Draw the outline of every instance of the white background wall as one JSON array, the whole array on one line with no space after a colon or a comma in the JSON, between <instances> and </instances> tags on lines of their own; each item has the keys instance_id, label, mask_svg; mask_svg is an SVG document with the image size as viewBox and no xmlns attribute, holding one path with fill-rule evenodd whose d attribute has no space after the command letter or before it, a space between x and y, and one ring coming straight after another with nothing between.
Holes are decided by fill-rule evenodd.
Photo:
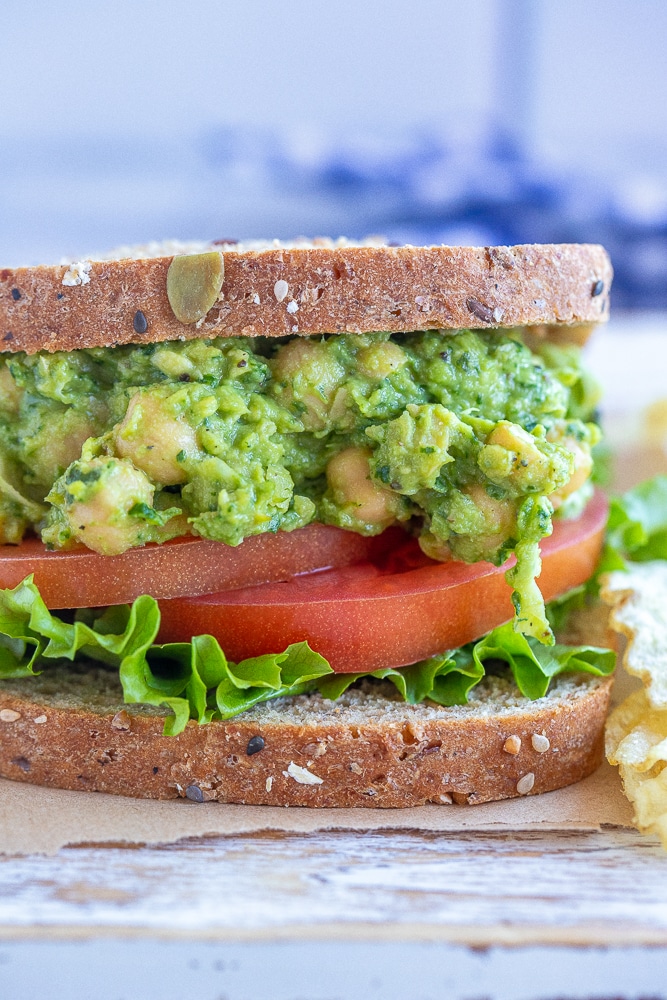
<instances>
[{"instance_id":1,"label":"white background wall","mask_svg":"<svg viewBox=\"0 0 667 1000\"><path fill-rule=\"evenodd\" d=\"M536 145L543 154L582 164L604 163L606 169L636 169L667 174L667 1L655 0L537 0L534 119L533 123Z\"/></svg>"},{"instance_id":2,"label":"white background wall","mask_svg":"<svg viewBox=\"0 0 667 1000\"><path fill-rule=\"evenodd\" d=\"M454 114L482 115L501 109L523 92L530 136L540 150L588 159L599 155L599 144L619 143L634 158L664 157L667 146L667 70L667 3L663 0L363 0L176 0L69 0L64 5L45 0L3 0L0 64L0 135L8 140L42 133L89 130L173 134L216 123L249 123L285 127L307 124L330 127L379 122L386 125L444 122ZM523 109L505 107L508 119Z\"/></svg>"},{"instance_id":3,"label":"white background wall","mask_svg":"<svg viewBox=\"0 0 667 1000\"><path fill-rule=\"evenodd\" d=\"M242 184L227 176L227 189L201 165L207 136L227 125L286 133L293 151L306 162L318 154L318 135L343 136L351 132L377 148L399 146L411 129L438 129L455 143L493 119L512 129L536 161L610 176L633 175L626 195L634 212L667 212L667 0L336 0L67 0L0 0L0 255L8 263L51 256L160 235L257 235L306 227L324 231L337 220L323 206L303 215L297 203L257 205L262 178L252 176L253 142L246 148Z\"/></svg>"},{"instance_id":4,"label":"white background wall","mask_svg":"<svg viewBox=\"0 0 667 1000\"><path fill-rule=\"evenodd\" d=\"M26 136L37 131L108 129L146 131L150 133L179 132L214 123L258 124L290 128L301 123L341 126L353 121L413 122L437 120L452 111L484 112L491 96L492 50L498 7L496 0L335 0L108 0L69 0L64 4L47 1L3 0L0 92L14 94L16 103L3 113L3 130Z\"/></svg>"}]
</instances>

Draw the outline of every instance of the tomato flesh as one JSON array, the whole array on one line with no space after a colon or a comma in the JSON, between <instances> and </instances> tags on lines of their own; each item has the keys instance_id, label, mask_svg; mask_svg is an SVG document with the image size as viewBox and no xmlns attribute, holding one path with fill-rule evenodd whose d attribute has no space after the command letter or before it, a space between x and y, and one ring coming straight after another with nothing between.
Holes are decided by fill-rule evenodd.
<instances>
[{"instance_id":1,"label":"tomato flesh","mask_svg":"<svg viewBox=\"0 0 667 1000\"><path fill-rule=\"evenodd\" d=\"M368 538L331 526L313 524L289 533L263 534L246 539L238 548L190 536L132 549L115 556L104 556L82 546L62 551L48 551L39 539L29 539L16 546L0 545L0 588L15 587L31 572L47 607L52 609L90 607L129 603L143 593L166 599L290 579L296 574L359 562L377 550L379 539Z\"/></svg>"},{"instance_id":2,"label":"tomato flesh","mask_svg":"<svg viewBox=\"0 0 667 1000\"><path fill-rule=\"evenodd\" d=\"M160 641L186 641L196 634L214 634L232 661L281 650L291 643L306 640L327 659L336 672L369 671L388 666L401 666L470 642L513 617L511 589L503 577L512 560L498 568L486 562L469 565L459 562L437 563L425 557L411 539L392 552L383 551L360 564L301 576L287 582L255 586L196 598L161 602L162 620ZM580 519L555 523L553 534L541 543L543 565L539 581L543 597L548 601L585 582L595 570L603 542L608 506L603 495L597 492Z\"/></svg>"}]
</instances>

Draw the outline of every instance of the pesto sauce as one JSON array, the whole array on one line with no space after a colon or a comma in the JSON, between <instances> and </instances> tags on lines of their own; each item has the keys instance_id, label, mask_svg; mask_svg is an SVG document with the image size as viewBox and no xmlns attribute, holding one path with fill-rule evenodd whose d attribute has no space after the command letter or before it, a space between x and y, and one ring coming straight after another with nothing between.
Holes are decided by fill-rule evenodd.
<instances>
[{"instance_id":1,"label":"pesto sauce","mask_svg":"<svg viewBox=\"0 0 667 1000\"><path fill-rule=\"evenodd\" d=\"M514 550L520 558L512 578L525 631L545 637L546 621L533 575L539 570L538 540L550 532L552 504L571 503L590 470L590 452L600 435L590 420L597 398L595 386L579 366L578 350L541 344L531 351L520 333L465 331L299 338L277 341L223 338L33 355L5 355L0 365L0 531L13 543L31 526L54 548L80 541L105 554L191 532L235 546L251 534L296 528L316 519L365 534L379 533L391 523L404 522L432 557L501 562Z\"/></svg>"}]
</instances>

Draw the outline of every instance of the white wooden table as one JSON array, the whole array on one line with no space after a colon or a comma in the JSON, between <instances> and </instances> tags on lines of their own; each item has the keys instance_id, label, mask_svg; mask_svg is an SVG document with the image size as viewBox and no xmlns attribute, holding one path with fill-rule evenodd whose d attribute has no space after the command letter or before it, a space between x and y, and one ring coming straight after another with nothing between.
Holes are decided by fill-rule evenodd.
<instances>
[{"instance_id":1,"label":"white wooden table","mask_svg":"<svg viewBox=\"0 0 667 1000\"><path fill-rule=\"evenodd\" d=\"M667 998L667 854L654 842L628 830L612 829L597 833L431 834L412 832L326 832L304 835L269 833L195 840L158 848L115 845L63 849L56 857L0 858L0 996L5 1000L136 1000L196 998L200 1000L368 1000L440 1000L444 998L512 1000Z\"/></svg>"}]
</instances>

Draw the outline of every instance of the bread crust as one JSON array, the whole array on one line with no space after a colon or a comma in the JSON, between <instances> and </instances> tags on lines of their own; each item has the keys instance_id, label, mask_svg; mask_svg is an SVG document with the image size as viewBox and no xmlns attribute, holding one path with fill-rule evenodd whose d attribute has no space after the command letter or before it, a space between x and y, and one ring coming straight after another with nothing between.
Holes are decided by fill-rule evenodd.
<instances>
[{"instance_id":1,"label":"bread crust","mask_svg":"<svg viewBox=\"0 0 667 1000\"><path fill-rule=\"evenodd\" d=\"M473 804L552 790L580 780L597 768L603 758L603 732L612 680L581 676L558 679L548 696L531 703L498 678L485 678L470 704L450 709L431 704L412 706L397 701L390 687L356 690L333 704L316 695L262 705L228 722L215 722L201 726L192 721L178 737L162 736L163 715L108 701L95 705L72 696L48 696L49 680L6 681L0 688L0 775L11 779L56 787L160 799L187 797L199 801L320 807L404 807L433 803ZM504 749L509 736L521 740L518 754ZM261 736L263 747L249 754L251 740ZM322 780L314 784L302 783L310 774ZM37 692L45 682L47 695L40 698ZM57 680L51 682L52 689L63 691Z\"/></svg>"},{"instance_id":2,"label":"bread crust","mask_svg":"<svg viewBox=\"0 0 667 1000\"><path fill-rule=\"evenodd\" d=\"M214 336L273 336L469 328L511 328L516 326L579 325L607 320L612 270L606 251L599 245L566 244L505 247L419 247L359 246L276 248L258 251L224 250L225 277L220 298L201 323L186 326L173 315L166 293L167 272L173 256L163 256L86 262L85 284L63 284L67 265L0 269L0 342L4 351L29 353Z\"/></svg>"}]
</instances>

